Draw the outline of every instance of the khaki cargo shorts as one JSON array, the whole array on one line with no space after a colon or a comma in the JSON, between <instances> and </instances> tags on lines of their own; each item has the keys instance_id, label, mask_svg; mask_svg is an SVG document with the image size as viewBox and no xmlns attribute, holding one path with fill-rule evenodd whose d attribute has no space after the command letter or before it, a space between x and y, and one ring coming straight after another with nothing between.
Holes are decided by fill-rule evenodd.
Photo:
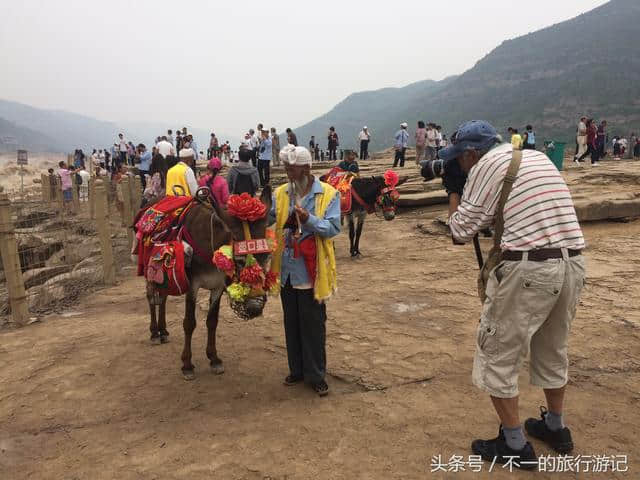
<instances>
[{"instance_id":1,"label":"khaki cargo shorts","mask_svg":"<svg viewBox=\"0 0 640 480\"><path fill-rule=\"evenodd\" d=\"M563 387L568 382L568 336L585 279L585 262L583 254L569 258L564 250L564 259L552 259L542 262L527 261L526 253L521 261L503 261L491 272L486 291L487 295L477 332L477 340L472 377L474 385L498 398L511 398L518 395L518 378L520 367L530 351L530 381L533 385L550 389Z\"/></svg>"}]
</instances>

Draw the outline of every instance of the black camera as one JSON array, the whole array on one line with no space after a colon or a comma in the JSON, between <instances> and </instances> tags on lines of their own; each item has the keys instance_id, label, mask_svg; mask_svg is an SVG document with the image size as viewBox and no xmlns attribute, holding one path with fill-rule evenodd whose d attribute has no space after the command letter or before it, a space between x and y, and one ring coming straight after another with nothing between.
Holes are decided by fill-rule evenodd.
<instances>
[{"instance_id":1,"label":"black camera","mask_svg":"<svg viewBox=\"0 0 640 480\"><path fill-rule=\"evenodd\" d=\"M435 160L426 160L420 162L421 168L421 174L426 182L435 178L442 178L444 187L448 194L455 193L462 195L467 176L462 170L458 161L454 159L447 161L440 159Z\"/></svg>"},{"instance_id":2,"label":"black camera","mask_svg":"<svg viewBox=\"0 0 640 480\"><path fill-rule=\"evenodd\" d=\"M425 181L429 181L435 178L441 178L445 173L445 161L441 159L434 160L424 160L420 162L421 168L421 174Z\"/></svg>"}]
</instances>

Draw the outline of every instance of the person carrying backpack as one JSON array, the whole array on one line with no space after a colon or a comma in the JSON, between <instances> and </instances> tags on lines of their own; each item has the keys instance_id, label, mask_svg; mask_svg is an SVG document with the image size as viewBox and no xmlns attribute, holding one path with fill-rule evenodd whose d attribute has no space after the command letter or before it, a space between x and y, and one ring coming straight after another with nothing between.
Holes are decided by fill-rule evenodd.
<instances>
[{"instance_id":1,"label":"person carrying backpack","mask_svg":"<svg viewBox=\"0 0 640 480\"><path fill-rule=\"evenodd\" d=\"M254 197L259 186L260 182L257 168L251 165L252 152L245 148L241 148L238 153L239 163L232 166L228 174L227 181L230 194L235 194L248 193Z\"/></svg>"},{"instance_id":2,"label":"person carrying backpack","mask_svg":"<svg viewBox=\"0 0 640 480\"><path fill-rule=\"evenodd\" d=\"M535 146L536 142L535 133L533 130L531 125L527 125L526 128L523 138L523 149L528 149L535 150Z\"/></svg>"}]
</instances>

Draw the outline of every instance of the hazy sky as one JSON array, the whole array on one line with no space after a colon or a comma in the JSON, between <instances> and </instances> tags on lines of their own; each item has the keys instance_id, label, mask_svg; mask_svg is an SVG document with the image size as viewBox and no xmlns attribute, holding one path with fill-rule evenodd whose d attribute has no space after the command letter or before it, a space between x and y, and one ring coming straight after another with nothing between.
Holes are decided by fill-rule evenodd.
<instances>
[{"instance_id":1,"label":"hazy sky","mask_svg":"<svg viewBox=\"0 0 640 480\"><path fill-rule=\"evenodd\" d=\"M282 129L299 125L325 112L351 92L403 85L425 79L438 79L463 72L505 40L566 20L607 2L603 0L539 0L517 4L508 0L400 1L273 0L269 1L159 0L0 0L0 63L0 97L41 107L62 109L109 120L166 122L169 128L185 124L235 134L255 126L258 121Z\"/></svg>"}]
</instances>

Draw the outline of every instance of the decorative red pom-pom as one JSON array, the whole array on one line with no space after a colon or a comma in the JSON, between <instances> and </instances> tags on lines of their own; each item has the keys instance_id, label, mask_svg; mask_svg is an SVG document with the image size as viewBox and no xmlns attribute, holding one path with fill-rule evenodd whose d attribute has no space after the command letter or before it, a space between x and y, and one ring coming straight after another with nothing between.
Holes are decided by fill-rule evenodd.
<instances>
[{"instance_id":1,"label":"decorative red pom-pom","mask_svg":"<svg viewBox=\"0 0 640 480\"><path fill-rule=\"evenodd\" d=\"M227 205L227 211L232 215L242 220L253 222L265 216L266 212L266 206L258 199L253 197L246 192L239 195L231 195L228 200Z\"/></svg>"},{"instance_id":2,"label":"decorative red pom-pom","mask_svg":"<svg viewBox=\"0 0 640 480\"><path fill-rule=\"evenodd\" d=\"M246 267L241 270L239 278L242 283L253 286L261 286L263 281L263 270L259 264L256 264L249 267Z\"/></svg>"},{"instance_id":3,"label":"decorative red pom-pom","mask_svg":"<svg viewBox=\"0 0 640 480\"><path fill-rule=\"evenodd\" d=\"M397 185L399 181L399 177L397 173L395 171L388 169L384 174L385 183L389 188L393 188Z\"/></svg>"},{"instance_id":4,"label":"decorative red pom-pom","mask_svg":"<svg viewBox=\"0 0 640 480\"><path fill-rule=\"evenodd\" d=\"M229 276L233 275L235 268L234 262L230 259L220 252L216 251L213 257L213 262L218 269L224 272Z\"/></svg>"}]
</instances>

